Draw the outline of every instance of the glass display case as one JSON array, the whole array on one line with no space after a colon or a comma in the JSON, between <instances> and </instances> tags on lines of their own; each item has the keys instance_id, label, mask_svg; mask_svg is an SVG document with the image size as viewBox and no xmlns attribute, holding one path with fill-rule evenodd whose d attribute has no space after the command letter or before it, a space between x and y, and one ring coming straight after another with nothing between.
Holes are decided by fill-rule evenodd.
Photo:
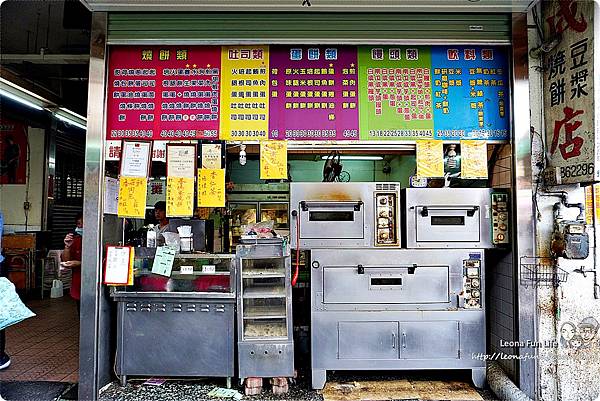
<instances>
[{"instance_id":1,"label":"glass display case","mask_svg":"<svg viewBox=\"0 0 600 401\"><path fill-rule=\"evenodd\" d=\"M238 282L238 351L239 375L241 379L248 377L287 377L293 375L293 341L292 334L290 254L282 239L266 239L264 240L254 240L249 245L245 239L236 249L236 259Z\"/></svg>"},{"instance_id":2,"label":"glass display case","mask_svg":"<svg viewBox=\"0 0 600 401\"><path fill-rule=\"evenodd\" d=\"M133 286L115 287L110 294L117 303L117 344L116 373L120 376L122 385L126 383L128 376L159 377L226 377L228 387L234 374L235 316L236 288L234 254L176 254L170 276L163 276L151 273L156 248L135 248Z\"/></svg>"},{"instance_id":3,"label":"glass display case","mask_svg":"<svg viewBox=\"0 0 600 401\"><path fill-rule=\"evenodd\" d=\"M261 202L259 206L260 206L260 221L266 221L270 220L274 221L274 229L279 232L278 230L289 230L289 215L288 211L289 207L289 203L269 202Z\"/></svg>"}]
</instances>

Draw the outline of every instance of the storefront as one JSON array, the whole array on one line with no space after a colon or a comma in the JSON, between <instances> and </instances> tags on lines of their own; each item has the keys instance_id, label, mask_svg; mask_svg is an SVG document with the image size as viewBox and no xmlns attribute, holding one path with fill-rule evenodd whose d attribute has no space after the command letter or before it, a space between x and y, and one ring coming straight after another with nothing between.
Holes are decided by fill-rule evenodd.
<instances>
[{"instance_id":1,"label":"storefront","mask_svg":"<svg viewBox=\"0 0 600 401\"><path fill-rule=\"evenodd\" d=\"M245 341L258 317L250 314L266 309L285 342L263 345L261 352L278 355L281 373L251 371L255 365L238 363L241 377L291 376L289 361L294 347L291 314L293 266L287 252L268 254L285 273L271 278L285 301L242 300L239 295L254 292L246 275L235 279L234 247L243 233L242 224L271 220L276 231L289 238L292 249L308 250L299 273L312 308L304 326L312 329L312 358L306 359L314 388L323 388L327 370L470 369L475 386L485 383L485 363L471 355L502 352L524 358L502 362L503 368L526 394L534 394L536 366L527 349L500 346L504 342L536 340L534 288L518 285L518 259L534 253L527 27L527 2L499 2L495 9L473 3L450 2L388 6L359 5L337 9L334 4L304 6L289 2L243 6L224 12L219 6L156 3L143 7L88 1L93 17L84 203L85 221L82 302L80 399L92 399L113 377L115 357L119 375L195 375L185 367L202 355L149 357L143 354L153 343L127 336L127 332L155 332L161 324L160 310L179 304L190 316L196 307L220 312L219 332L203 332L202 338L218 337L219 344L204 341L198 351L204 356L217 349L219 356L196 370L197 375L231 377L241 351L256 352ZM131 286L106 286L105 262L117 260L121 244L148 245L148 234L128 236L127 227L141 228L147 211L164 199L169 222L203 226L194 232L193 249L213 252L209 255L178 252L163 281L149 273L145 285L137 273ZM165 317L156 338L188 335L181 323ZM142 247L130 251L139 274L159 251ZM256 267L266 253L253 249L241 259ZM423 335L444 332L444 339L427 351ZM218 277L220 291L206 291L204 276ZM145 309L156 317L136 321L129 312ZM197 220L189 220L197 207L223 208L221 214L200 210ZM197 280L178 279L189 264ZM353 347L355 333L365 331L362 347ZM373 310L389 315L374 326ZM206 330L206 321L195 320L195 332ZM198 286L174 289L166 284ZM391 347L378 348L384 337Z\"/></svg>"}]
</instances>

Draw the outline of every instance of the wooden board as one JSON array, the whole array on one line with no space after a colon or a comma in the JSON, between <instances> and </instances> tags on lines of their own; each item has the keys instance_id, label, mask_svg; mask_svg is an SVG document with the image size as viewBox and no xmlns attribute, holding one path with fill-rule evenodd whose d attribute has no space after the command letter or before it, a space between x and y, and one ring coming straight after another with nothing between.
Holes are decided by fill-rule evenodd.
<instances>
[{"instance_id":1,"label":"wooden board","mask_svg":"<svg viewBox=\"0 0 600 401\"><path fill-rule=\"evenodd\" d=\"M417 400L480 401L484 400L469 383L453 381L389 380L391 381L328 382L323 391L324 401L376 401L401 400Z\"/></svg>"}]
</instances>

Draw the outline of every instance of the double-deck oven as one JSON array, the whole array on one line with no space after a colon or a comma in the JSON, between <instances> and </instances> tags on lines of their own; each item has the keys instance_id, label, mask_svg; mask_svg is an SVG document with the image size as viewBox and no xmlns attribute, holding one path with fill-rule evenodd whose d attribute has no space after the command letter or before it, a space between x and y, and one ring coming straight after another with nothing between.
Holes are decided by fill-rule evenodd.
<instances>
[{"instance_id":1,"label":"double-deck oven","mask_svg":"<svg viewBox=\"0 0 600 401\"><path fill-rule=\"evenodd\" d=\"M498 232L498 216L491 204L492 190L484 188L400 189L399 183L292 183L291 188L291 244L310 251L311 281L311 360L313 388L324 388L327 370L403 370L426 369L471 369L474 383L480 388L485 383L485 362L471 357L475 354L485 354L485 250L499 243L492 237L492 226Z\"/></svg>"}]
</instances>

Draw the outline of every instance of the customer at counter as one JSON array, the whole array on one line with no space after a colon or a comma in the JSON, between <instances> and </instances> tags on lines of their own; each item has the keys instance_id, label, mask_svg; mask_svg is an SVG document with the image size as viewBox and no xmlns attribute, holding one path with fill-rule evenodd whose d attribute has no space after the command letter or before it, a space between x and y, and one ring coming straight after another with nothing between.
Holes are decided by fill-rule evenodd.
<instances>
[{"instance_id":1,"label":"customer at counter","mask_svg":"<svg viewBox=\"0 0 600 401\"><path fill-rule=\"evenodd\" d=\"M72 270L72 277L71 281L70 294L77 304L78 314L80 311L80 297L81 275L81 267L83 224L83 213L78 213L75 220L76 226L74 230L66 235L64 239L65 246L62 255L61 254L62 261L61 265Z\"/></svg>"}]
</instances>

